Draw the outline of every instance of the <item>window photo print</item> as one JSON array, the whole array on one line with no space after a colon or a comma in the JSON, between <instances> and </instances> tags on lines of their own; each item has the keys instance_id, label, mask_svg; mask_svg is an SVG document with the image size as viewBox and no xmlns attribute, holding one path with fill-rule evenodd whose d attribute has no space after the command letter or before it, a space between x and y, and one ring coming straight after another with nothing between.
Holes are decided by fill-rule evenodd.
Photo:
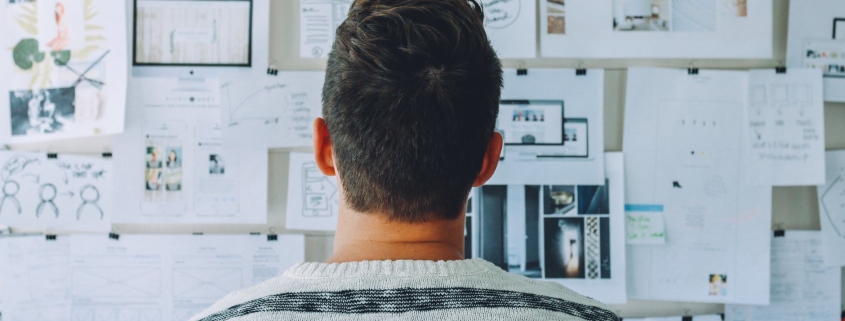
<instances>
[{"instance_id":1,"label":"window photo print","mask_svg":"<svg viewBox=\"0 0 845 321\"><path fill-rule=\"evenodd\" d=\"M73 125L75 110L74 105L75 95L75 88L59 88L28 91L30 90L10 91L10 111L12 131L12 136L21 136L45 134L61 132L65 126Z\"/></svg>"}]
</instances>

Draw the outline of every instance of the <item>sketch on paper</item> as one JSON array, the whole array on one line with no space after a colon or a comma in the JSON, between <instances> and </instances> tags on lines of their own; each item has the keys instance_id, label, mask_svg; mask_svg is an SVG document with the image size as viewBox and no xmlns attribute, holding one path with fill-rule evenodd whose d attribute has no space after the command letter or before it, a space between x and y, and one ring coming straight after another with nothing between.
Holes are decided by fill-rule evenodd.
<instances>
[{"instance_id":1,"label":"sketch on paper","mask_svg":"<svg viewBox=\"0 0 845 321\"><path fill-rule=\"evenodd\" d=\"M282 72L275 76L253 77L246 79L231 79L220 86L221 102L221 121L226 145L270 148L310 146L312 134L312 123L321 113L321 95L324 78L324 72Z\"/></svg>"},{"instance_id":2,"label":"sketch on paper","mask_svg":"<svg viewBox=\"0 0 845 321\"><path fill-rule=\"evenodd\" d=\"M222 298L231 292L242 288L242 269L236 268L197 268L193 269L185 268L177 268L173 270L173 297L178 298L193 299L197 298L216 299Z\"/></svg>"},{"instance_id":3,"label":"sketch on paper","mask_svg":"<svg viewBox=\"0 0 845 321\"><path fill-rule=\"evenodd\" d=\"M823 192L820 197L821 201L823 215L823 219L827 220L837 235L845 239L845 180L842 176L838 176L833 180Z\"/></svg>"},{"instance_id":4,"label":"sketch on paper","mask_svg":"<svg viewBox=\"0 0 845 321\"><path fill-rule=\"evenodd\" d=\"M481 3L484 10L485 24L485 28L500 29L508 27L518 20L521 13L522 5L522 0L486 0Z\"/></svg>"},{"instance_id":5,"label":"sketch on paper","mask_svg":"<svg viewBox=\"0 0 845 321\"><path fill-rule=\"evenodd\" d=\"M302 169L303 206L302 215L305 217L330 217L337 212L338 201L337 194L338 190L334 183L320 172L315 163L312 162L303 164Z\"/></svg>"},{"instance_id":6,"label":"sketch on paper","mask_svg":"<svg viewBox=\"0 0 845 321\"><path fill-rule=\"evenodd\" d=\"M156 268L112 267L103 268L88 267L72 269L72 278L73 296L86 297L109 297L132 298L153 298L161 295L161 270Z\"/></svg>"},{"instance_id":7,"label":"sketch on paper","mask_svg":"<svg viewBox=\"0 0 845 321\"><path fill-rule=\"evenodd\" d=\"M0 161L4 161L0 175L3 186L2 191L3 195L0 201L0 222L14 226L22 226L46 228L50 227L74 229L78 228L89 229L108 229L107 212L103 209L108 207L104 203L111 203L108 191L103 195L102 189L111 185L111 163L109 159L62 155L54 157L43 154L7 152L0 152Z\"/></svg>"},{"instance_id":8,"label":"sketch on paper","mask_svg":"<svg viewBox=\"0 0 845 321\"><path fill-rule=\"evenodd\" d=\"M791 68L788 73L777 73L772 70L753 70L749 72L749 105L746 115L745 144L743 153L750 169L745 172L749 180L759 185L787 186L792 185L816 185L824 182L824 121L822 80L821 73L817 70L798 68Z\"/></svg>"},{"instance_id":9,"label":"sketch on paper","mask_svg":"<svg viewBox=\"0 0 845 321\"><path fill-rule=\"evenodd\" d=\"M313 154L305 153L291 153L290 158L288 188L288 196L286 222L286 228L291 229L314 230L335 230L339 206L340 195L335 178L324 176L315 163Z\"/></svg>"},{"instance_id":10,"label":"sketch on paper","mask_svg":"<svg viewBox=\"0 0 845 321\"><path fill-rule=\"evenodd\" d=\"M8 114L0 115L0 119L9 119L0 123L0 131L13 142L31 142L59 138L67 138L117 133L123 130L126 82L125 34L113 26L123 24L125 3L102 0L79 1L57 0L11 1L0 8L8 19L3 28L2 45L11 59L0 64L0 70L5 70L8 76L0 87L8 89L8 98L0 99L0 106L8 105Z\"/></svg>"}]
</instances>

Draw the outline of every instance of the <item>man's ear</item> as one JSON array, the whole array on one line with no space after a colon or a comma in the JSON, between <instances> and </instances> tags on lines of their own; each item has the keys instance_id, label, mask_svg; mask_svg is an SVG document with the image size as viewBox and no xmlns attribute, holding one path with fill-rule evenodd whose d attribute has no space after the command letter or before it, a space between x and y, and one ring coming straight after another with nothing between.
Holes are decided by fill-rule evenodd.
<instances>
[{"instance_id":1,"label":"man's ear","mask_svg":"<svg viewBox=\"0 0 845 321\"><path fill-rule=\"evenodd\" d=\"M317 166L324 175L329 176L336 176L336 171L333 159L332 142L325 122L321 117L314 120L313 129L313 143L315 160Z\"/></svg>"},{"instance_id":2,"label":"man's ear","mask_svg":"<svg viewBox=\"0 0 845 321\"><path fill-rule=\"evenodd\" d=\"M484 185L494 174L499 162L501 153L503 146L503 136L498 132L494 132L489 142L484 156L481 170L473 184L473 187L478 187Z\"/></svg>"}]
</instances>

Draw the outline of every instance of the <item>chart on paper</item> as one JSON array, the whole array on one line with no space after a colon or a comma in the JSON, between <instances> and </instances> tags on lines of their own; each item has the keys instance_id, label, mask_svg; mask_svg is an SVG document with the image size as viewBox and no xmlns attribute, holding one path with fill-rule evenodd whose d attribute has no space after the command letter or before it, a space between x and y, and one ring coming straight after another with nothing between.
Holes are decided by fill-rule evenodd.
<instances>
[{"instance_id":1,"label":"chart on paper","mask_svg":"<svg viewBox=\"0 0 845 321\"><path fill-rule=\"evenodd\" d=\"M245 146L265 148L273 148L307 146L311 145L312 125L315 118L321 116L321 94L324 77L324 72L281 72L277 76L255 77L239 79L228 79L221 84L221 91L223 136L227 146Z\"/></svg>"}]
</instances>

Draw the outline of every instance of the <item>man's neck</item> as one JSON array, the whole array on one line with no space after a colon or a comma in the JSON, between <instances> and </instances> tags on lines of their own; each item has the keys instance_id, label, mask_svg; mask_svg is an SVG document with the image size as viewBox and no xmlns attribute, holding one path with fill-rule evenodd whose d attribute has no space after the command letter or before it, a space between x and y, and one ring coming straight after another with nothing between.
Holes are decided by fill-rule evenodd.
<instances>
[{"instance_id":1,"label":"man's neck","mask_svg":"<svg viewBox=\"0 0 845 321\"><path fill-rule=\"evenodd\" d=\"M459 260L463 259L464 247L464 214L452 221L437 221L422 223L411 223L395 222L387 220L385 215L359 213L343 207L339 210L338 224L334 244L334 254L326 263L339 263L365 261L396 260L423 260L440 261Z\"/></svg>"}]
</instances>

